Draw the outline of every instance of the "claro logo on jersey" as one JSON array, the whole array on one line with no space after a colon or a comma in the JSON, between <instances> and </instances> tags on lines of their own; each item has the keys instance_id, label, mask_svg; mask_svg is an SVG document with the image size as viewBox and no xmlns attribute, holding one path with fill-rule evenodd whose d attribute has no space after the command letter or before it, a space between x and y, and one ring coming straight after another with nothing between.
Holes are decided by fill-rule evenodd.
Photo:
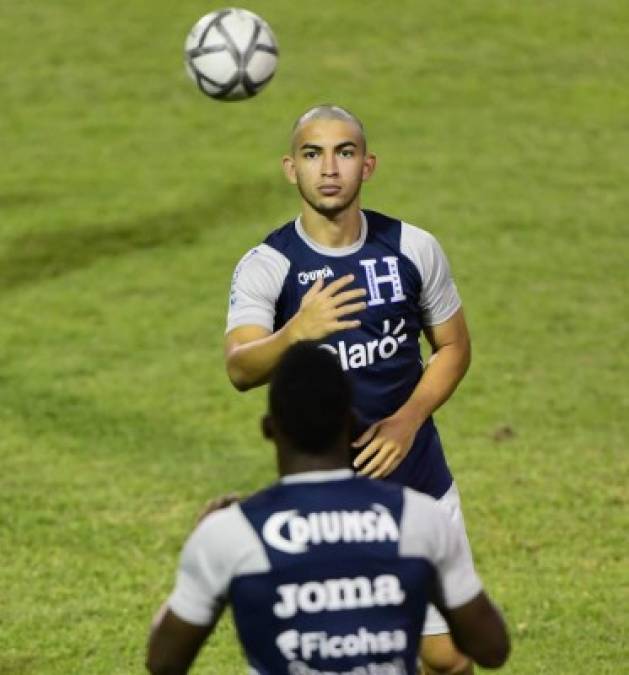
<instances>
[{"instance_id":1,"label":"claro logo on jersey","mask_svg":"<svg viewBox=\"0 0 629 675\"><path fill-rule=\"evenodd\" d=\"M320 278L325 279L334 277L334 273L330 266L327 265L320 269L308 271L302 271L298 272L297 277L298 280L301 285L306 285Z\"/></svg>"},{"instance_id":2,"label":"claro logo on jersey","mask_svg":"<svg viewBox=\"0 0 629 675\"><path fill-rule=\"evenodd\" d=\"M373 504L371 509L366 511L336 511L314 512L302 517L297 510L291 510L276 512L268 518L263 527L262 534L268 545L284 553L297 554L308 552L309 545L347 543L399 541L398 525L388 509L380 504Z\"/></svg>"},{"instance_id":3,"label":"claro logo on jersey","mask_svg":"<svg viewBox=\"0 0 629 675\"><path fill-rule=\"evenodd\" d=\"M335 345L321 344L320 347L329 351L338 357L341 366L344 371L363 368L374 363L377 358L381 360L388 360L396 354L400 346L407 338L407 334L403 332L406 320L402 318L396 326L391 331L391 322L387 318L383 323L383 337L379 339L374 339L366 342L356 343L349 345L342 339Z\"/></svg>"},{"instance_id":4,"label":"claro logo on jersey","mask_svg":"<svg viewBox=\"0 0 629 675\"><path fill-rule=\"evenodd\" d=\"M383 574L372 579L362 576L351 578L327 579L323 581L311 581L301 584L292 583L281 585L276 589L281 599L273 605L273 613L280 619L293 618L298 612L314 614L344 610L365 609L376 607L399 606L404 602L406 595L397 576L390 574Z\"/></svg>"}]
</instances>

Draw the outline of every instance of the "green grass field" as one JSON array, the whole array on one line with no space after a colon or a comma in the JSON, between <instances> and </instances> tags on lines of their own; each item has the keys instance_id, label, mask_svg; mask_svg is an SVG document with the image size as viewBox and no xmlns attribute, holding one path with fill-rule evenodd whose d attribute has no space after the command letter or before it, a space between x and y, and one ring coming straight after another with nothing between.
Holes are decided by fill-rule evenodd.
<instances>
[{"instance_id":1,"label":"green grass field","mask_svg":"<svg viewBox=\"0 0 629 675\"><path fill-rule=\"evenodd\" d=\"M274 478L273 454L257 431L265 391L238 394L228 383L222 362L222 334L231 270L242 253L297 212L297 197L281 177L279 163L293 119L309 104L336 101L362 115L381 165L364 194L364 205L402 217L435 232L449 254L475 341L473 365L463 385L437 418L460 489L479 571L510 622L514 653L504 673L569 675L626 672L629 656L627 534L629 318L629 5L622 0L493 0L366 2L347 0L324 7L281 0L250 0L246 6L271 22L281 46L278 76L256 100L228 105L206 100L183 75L183 37L197 17L217 7L203 2L156 0L46 3L24 0L2 7L0 148L0 674L124 674L141 672L150 616L170 590L180 546L205 498L227 491L253 491ZM229 620L223 622L194 671L230 675L245 671Z\"/></svg>"}]
</instances>

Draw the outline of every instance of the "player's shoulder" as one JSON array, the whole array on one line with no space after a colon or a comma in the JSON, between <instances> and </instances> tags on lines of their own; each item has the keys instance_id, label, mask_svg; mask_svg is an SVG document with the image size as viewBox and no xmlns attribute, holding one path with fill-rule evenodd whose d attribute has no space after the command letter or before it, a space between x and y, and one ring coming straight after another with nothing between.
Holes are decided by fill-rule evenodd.
<instances>
[{"instance_id":1,"label":"player's shoulder","mask_svg":"<svg viewBox=\"0 0 629 675\"><path fill-rule=\"evenodd\" d=\"M405 257L413 262L422 277L430 274L432 270L438 269L443 265L447 265L444 251L436 237L433 233L423 228L402 220L400 235L400 251Z\"/></svg>"},{"instance_id":2,"label":"player's shoulder","mask_svg":"<svg viewBox=\"0 0 629 675\"><path fill-rule=\"evenodd\" d=\"M400 218L369 210L364 210L370 232L374 237L395 240L403 252L410 251L428 251L434 248L437 243L436 237L429 231L417 225Z\"/></svg>"},{"instance_id":3,"label":"player's shoulder","mask_svg":"<svg viewBox=\"0 0 629 675\"><path fill-rule=\"evenodd\" d=\"M280 481L255 493L239 504L246 514L254 513L269 512L279 508L285 508L287 502L298 502L302 496L309 502L313 492L312 487L316 490L319 497L326 501L332 493L334 504L338 501L339 495L349 495L353 498L357 495L364 495L366 500L385 502L402 502L404 487L395 483L383 481L378 481L355 474L346 478L323 480L310 483L287 483ZM340 489L338 479L344 482Z\"/></svg>"},{"instance_id":4,"label":"player's shoulder","mask_svg":"<svg viewBox=\"0 0 629 675\"><path fill-rule=\"evenodd\" d=\"M199 523L195 531L201 539L209 535L216 536L228 532L242 520L242 512L237 502L233 504L213 511L204 517Z\"/></svg>"},{"instance_id":5,"label":"player's shoulder","mask_svg":"<svg viewBox=\"0 0 629 675\"><path fill-rule=\"evenodd\" d=\"M266 243L265 241L248 250L240 259L235 268L232 279L234 285L241 278L253 278L254 280L264 278L270 274L275 278L276 276L283 279L290 266L290 261L286 255L278 248Z\"/></svg>"},{"instance_id":6,"label":"player's shoulder","mask_svg":"<svg viewBox=\"0 0 629 675\"><path fill-rule=\"evenodd\" d=\"M366 209L361 209L366 218L370 229L374 229L380 231L385 231L391 229L395 229L400 227L402 221L398 218L374 210Z\"/></svg>"},{"instance_id":7,"label":"player's shoulder","mask_svg":"<svg viewBox=\"0 0 629 675\"><path fill-rule=\"evenodd\" d=\"M399 247L401 228L401 220L397 218L372 210L363 209L362 211L367 223L368 229L367 238L369 242L388 245L397 249Z\"/></svg>"},{"instance_id":8,"label":"player's shoulder","mask_svg":"<svg viewBox=\"0 0 629 675\"><path fill-rule=\"evenodd\" d=\"M295 221L291 221L274 230L260 243L247 251L240 259L235 268L232 281L236 284L241 278L257 280L270 276L275 280L283 280L291 265L291 257L296 244Z\"/></svg>"},{"instance_id":9,"label":"player's shoulder","mask_svg":"<svg viewBox=\"0 0 629 675\"><path fill-rule=\"evenodd\" d=\"M430 231L418 225L402 220L400 233L401 239L401 245L402 249L407 249L420 252L423 251L430 252L439 246L436 236Z\"/></svg>"},{"instance_id":10,"label":"player's shoulder","mask_svg":"<svg viewBox=\"0 0 629 675\"><path fill-rule=\"evenodd\" d=\"M240 507L244 513L259 510L272 509L278 493L281 492L282 485L280 482L276 482L253 493L240 502Z\"/></svg>"},{"instance_id":11,"label":"player's shoulder","mask_svg":"<svg viewBox=\"0 0 629 675\"><path fill-rule=\"evenodd\" d=\"M277 251L285 254L297 243L299 238L296 229L296 221L293 219L280 226L269 233L264 240L263 244Z\"/></svg>"},{"instance_id":12,"label":"player's shoulder","mask_svg":"<svg viewBox=\"0 0 629 675\"><path fill-rule=\"evenodd\" d=\"M238 509L236 503L227 507L219 509L205 516L197 525L188 538L184 548L184 557L196 556L196 552L204 552L208 547L210 541L214 547L218 542L218 548L215 550L223 550L223 542L238 525L239 517Z\"/></svg>"},{"instance_id":13,"label":"player's shoulder","mask_svg":"<svg viewBox=\"0 0 629 675\"><path fill-rule=\"evenodd\" d=\"M269 563L258 536L243 511L240 503L234 503L227 507L216 510L205 517L199 524L187 542L185 551L188 557L200 554L208 560L215 561L223 572L228 572L233 575L247 573L268 571Z\"/></svg>"}]
</instances>

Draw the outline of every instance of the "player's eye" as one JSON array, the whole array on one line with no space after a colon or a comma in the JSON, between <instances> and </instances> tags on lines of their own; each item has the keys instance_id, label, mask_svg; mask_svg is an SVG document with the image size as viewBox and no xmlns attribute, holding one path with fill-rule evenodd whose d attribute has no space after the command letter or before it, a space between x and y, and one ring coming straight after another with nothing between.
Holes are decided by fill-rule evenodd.
<instances>
[{"instance_id":1,"label":"player's eye","mask_svg":"<svg viewBox=\"0 0 629 675\"><path fill-rule=\"evenodd\" d=\"M304 152L302 156L306 159L313 159L317 157L317 152L314 150L309 150Z\"/></svg>"},{"instance_id":2,"label":"player's eye","mask_svg":"<svg viewBox=\"0 0 629 675\"><path fill-rule=\"evenodd\" d=\"M340 150L339 155L343 158L349 158L353 157L355 153L353 149L349 148L345 148Z\"/></svg>"}]
</instances>

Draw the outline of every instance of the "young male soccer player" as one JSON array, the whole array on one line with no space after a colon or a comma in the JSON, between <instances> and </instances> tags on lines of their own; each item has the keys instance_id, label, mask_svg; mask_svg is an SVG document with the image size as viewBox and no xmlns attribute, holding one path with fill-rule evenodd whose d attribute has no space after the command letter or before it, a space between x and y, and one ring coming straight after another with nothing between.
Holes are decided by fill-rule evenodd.
<instances>
[{"instance_id":1,"label":"young male soccer player","mask_svg":"<svg viewBox=\"0 0 629 675\"><path fill-rule=\"evenodd\" d=\"M282 358L272 380L269 395L269 412L263 421L264 433L276 446L280 482L242 502L211 513L199 525L185 544L174 591L158 615L151 633L147 664L153 674L172 675L186 673L227 601L231 603L238 633L253 675L411 675L414 671L420 632L428 599L438 604L460 649L485 667L497 668L506 661L509 645L505 624L481 587L469 553L446 514L433 499L408 488L355 475L350 469L351 396L349 383L334 357L309 342L293 346Z\"/></svg>"},{"instance_id":2,"label":"young male soccer player","mask_svg":"<svg viewBox=\"0 0 629 675\"><path fill-rule=\"evenodd\" d=\"M396 481L437 498L459 529L463 544L467 545L457 490L445 460L439 437L430 415L448 399L467 370L470 360L470 343L461 303L441 247L430 233L379 213L360 209L359 198L362 183L374 173L376 157L368 151L362 124L354 115L336 106L318 106L303 114L294 125L291 152L282 160L287 179L298 187L301 197L301 216L270 234L264 242L245 255L236 269L232 284L226 339L227 372L235 386L242 390L264 383L288 346L302 339L321 340L321 346L335 354L354 383L359 432L354 444L361 449L353 464L361 474ZM430 607L424 630L422 652L426 673L471 673L471 664L452 647L444 620ZM418 341L422 330L433 348L430 367L423 370Z\"/></svg>"}]
</instances>

